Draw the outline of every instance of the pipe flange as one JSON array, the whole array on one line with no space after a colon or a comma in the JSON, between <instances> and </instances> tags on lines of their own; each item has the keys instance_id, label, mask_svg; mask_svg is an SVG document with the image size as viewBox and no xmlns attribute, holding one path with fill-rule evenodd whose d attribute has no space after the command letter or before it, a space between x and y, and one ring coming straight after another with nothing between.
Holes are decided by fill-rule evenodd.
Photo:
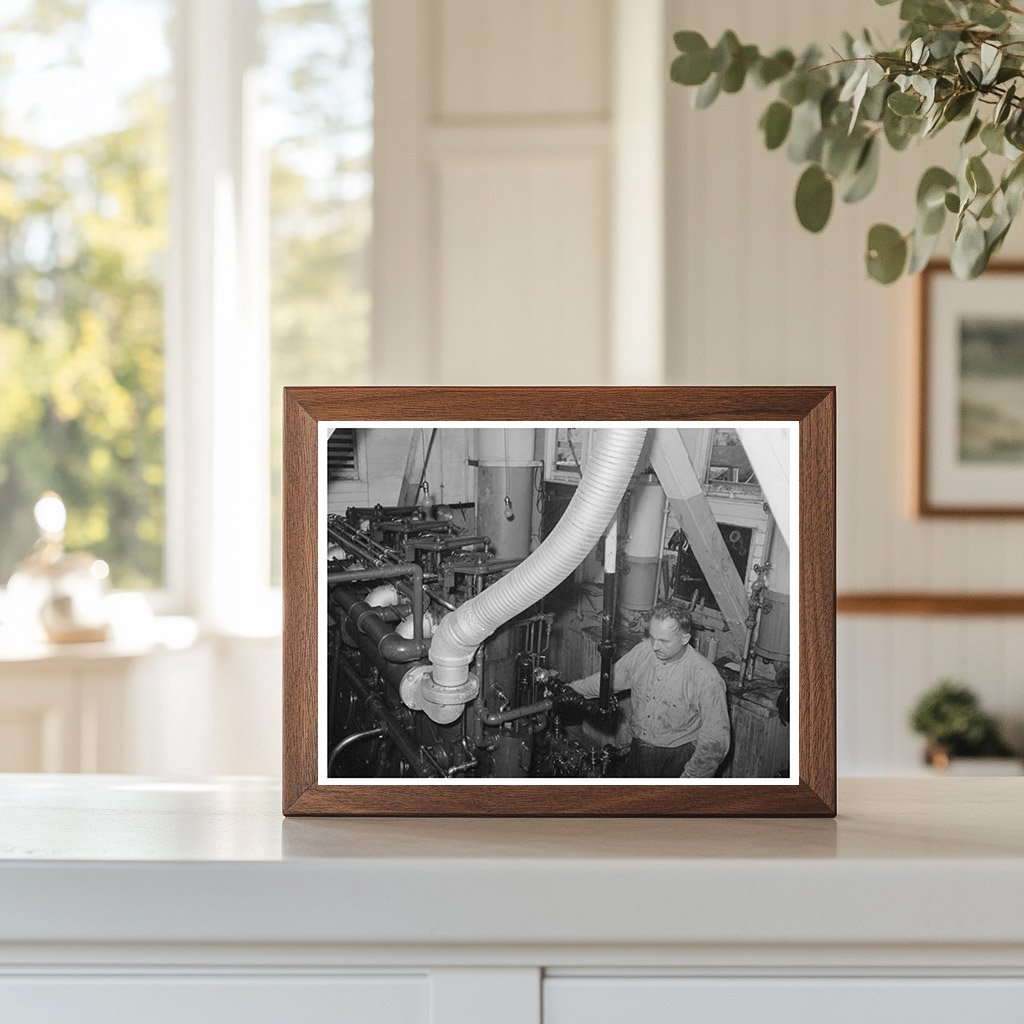
<instances>
[{"instance_id":1,"label":"pipe flange","mask_svg":"<svg viewBox=\"0 0 1024 1024\"><path fill-rule=\"evenodd\" d=\"M461 716L465 704L474 699L479 691L479 682L471 673L464 682L456 686L444 686L434 682L431 665L415 665L403 675L399 688L400 696L405 705L415 711L422 711L433 721L439 724L450 724Z\"/></svg>"},{"instance_id":2,"label":"pipe flange","mask_svg":"<svg viewBox=\"0 0 1024 1024\"><path fill-rule=\"evenodd\" d=\"M411 667L403 676L400 683L399 691L402 702L410 709L416 711L423 711L422 684L424 676L430 676L431 668L430 664L419 664Z\"/></svg>"},{"instance_id":3,"label":"pipe flange","mask_svg":"<svg viewBox=\"0 0 1024 1024\"><path fill-rule=\"evenodd\" d=\"M458 705L462 706L475 698L479 692L479 684L477 678L471 673L467 674L465 681L454 686L441 684L434 679L432 671L423 679L421 685L421 692L424 700L441 706Z\"/></svg>"}]
</instances>

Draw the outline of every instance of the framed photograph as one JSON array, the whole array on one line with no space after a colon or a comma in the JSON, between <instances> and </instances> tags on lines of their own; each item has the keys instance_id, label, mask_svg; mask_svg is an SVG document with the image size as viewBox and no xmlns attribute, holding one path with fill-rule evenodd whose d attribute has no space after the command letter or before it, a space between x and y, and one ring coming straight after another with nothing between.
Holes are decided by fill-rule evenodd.
<instances>
[{"instance_id":1,"label":"framed photograph","mask_svg":"<svg viewBox=\"0 0 1024 1024\"><path fill-rule=\"evenodd\" d=\"M835 393L824 388L289 388L284 391L284 813L291 815L629 816L835 815Z\"/></svg>"},{"instance_id":2,"label":"framed photograph","mask_svg":"<svg viewBox=\"0 0 1024 1024\"><path fill-rule=\"evenodd\" d=\"M922 273L919 288L919 386L916 509L920 516L1024 516L1024 305L1020 302L1024 281L1024 264L993 264L977 280L959 281L946 263L933 263Z\"/></svg>"}]
</instances>

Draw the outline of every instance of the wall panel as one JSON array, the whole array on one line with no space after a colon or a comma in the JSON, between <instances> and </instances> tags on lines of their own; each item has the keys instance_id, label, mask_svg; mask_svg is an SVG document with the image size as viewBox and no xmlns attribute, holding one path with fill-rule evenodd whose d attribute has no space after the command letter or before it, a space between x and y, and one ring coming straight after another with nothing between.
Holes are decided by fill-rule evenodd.
<instances>
[{"instance_id":1,"label":"wall panel","mask_svg":"<svg viewBox=\"0 0 1024 1024\"><path fill-rule=\"evenodd\" d=\"M540 152L523 155L461 154L442 157L439 173L439 243L441 372L447 384L600 383L605 376L604 358L595 351L595 341L607 335L606 270L599 254L607 252L607 212L606 153L598 151Z\"/></svg>"},{"instance_id":2,"label":"wall panel","mask_svg":"<svg viewBox=\"0 0 1024 1024\"><path fill-rule=\"evenodd\" d=\"M441 0L437 7L438 113L439 120L550 117L605 117L609 108L610 6L608 0L451 0Z\"/></svg>"}]
</instances>

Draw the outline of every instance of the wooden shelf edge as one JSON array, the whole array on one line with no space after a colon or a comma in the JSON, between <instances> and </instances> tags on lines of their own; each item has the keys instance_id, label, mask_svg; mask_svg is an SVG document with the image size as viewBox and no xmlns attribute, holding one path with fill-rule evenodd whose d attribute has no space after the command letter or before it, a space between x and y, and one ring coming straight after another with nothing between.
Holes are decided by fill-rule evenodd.
<instances>
[{"instance_id":1,"label":"wooden shelf edge","mask_svg":"<svg viewBox=\"0 0 1024 1024\"><path fill-rule=\"evenodd\" d=\"M968 593L923 591L919 592L846 592L837 595L837 614L844 615L946 616L1024 616L1024 593Z\"/></svg>"}]
</instances>

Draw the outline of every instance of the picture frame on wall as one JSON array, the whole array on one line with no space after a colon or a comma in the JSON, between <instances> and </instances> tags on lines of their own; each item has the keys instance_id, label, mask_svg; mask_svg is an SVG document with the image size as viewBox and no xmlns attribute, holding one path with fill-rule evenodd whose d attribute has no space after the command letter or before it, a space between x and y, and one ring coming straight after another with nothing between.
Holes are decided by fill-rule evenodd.
<instances>
[{"instance_id":1,"label":"picture frame on wall","mask_svg":"<svg viewBox=\"0 0 1024 1024\"><path fill-rule=\"evenodd\" d=\"M1024 263L992 263L982 277L964 282L956 278L946 262L934 262L920 274L918 301L917 436L915 447L915 511L921 517L997 517L1024 516L1024 313L1020 300L1024 277Z\"/></svg>"},{"instance_id":2,"label":"picture frame on wall","mask_svg":"<svg viewBox=\"0 0 1024 1024\"><path fill-rule=\"evenodd\" d=\"M833 388L324 388L284 389L284 731L283 808L285 815L576 816L835 815L835 393Z\"/></svg>"}]
</instances>

